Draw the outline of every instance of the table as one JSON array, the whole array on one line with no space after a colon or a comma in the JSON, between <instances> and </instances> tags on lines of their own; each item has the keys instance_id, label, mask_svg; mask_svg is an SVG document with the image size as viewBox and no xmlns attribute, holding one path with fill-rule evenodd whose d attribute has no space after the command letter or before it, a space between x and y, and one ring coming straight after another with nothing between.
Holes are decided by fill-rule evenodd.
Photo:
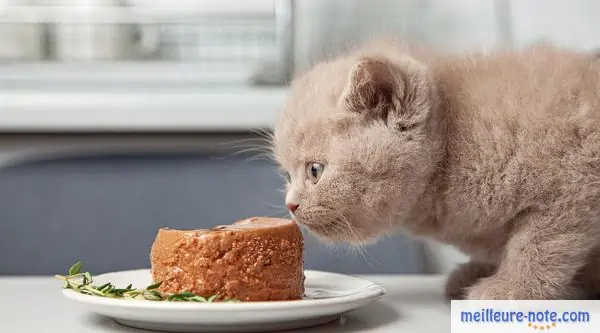
<instances>
[{"instance_id":1,"label":"table","mask_svg":"<svg viewBox=\"0 0 600 333\"><path fill-rule=\"evenodd\" d=\"M337 322L322 326L289 332L322 332L326 333L349 332L383 333L400 332L437 333L450 332L450 304L443 299L443 289L444 277L440 275L363 275L364 278L380 283L386 288L387 294L382 300L364 308L348 313ZM61 295L61 282L49 277L0 277L0 333L26 333L49 332L72 333L142 333L146 331L124 327L107 318L88 313Z\"/></svg>"}]
</instances>

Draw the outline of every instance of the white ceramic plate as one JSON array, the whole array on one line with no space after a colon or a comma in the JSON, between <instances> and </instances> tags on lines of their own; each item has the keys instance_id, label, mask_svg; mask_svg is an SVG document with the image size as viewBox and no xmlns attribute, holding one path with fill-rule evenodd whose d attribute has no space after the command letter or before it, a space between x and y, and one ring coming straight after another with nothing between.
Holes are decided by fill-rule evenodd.
<instances>
[{"instance_id":1,"label":"white ceramic plate","mask_svg":"<svg viewBox=\"0 0 600 333\"><path fill-rule=\"evenodd\" d=\"M384 288L370 281L346 275L307 270L305 284L306 298L296 301L225 303L156 302L144 300L129 300L105 298L80 294L70 290L63 290L64 295L86 307L90 311L109 317L126 326L154 330L176 332L261 332L308 327L331 322L339 318L344 313L365 306L384 295ZM148 286L151 282L150 270L144 269L103 274L95 277L94 285L110 282L123 287L131 283L135 286Z\"/></svg>"}]
</instances>

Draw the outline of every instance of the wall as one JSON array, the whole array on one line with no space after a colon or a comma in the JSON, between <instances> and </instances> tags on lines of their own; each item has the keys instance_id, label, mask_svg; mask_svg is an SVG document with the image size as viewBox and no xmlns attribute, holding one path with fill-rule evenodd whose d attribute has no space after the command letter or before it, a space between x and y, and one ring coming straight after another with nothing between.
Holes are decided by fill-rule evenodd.
<instances>
[{"instance_id":1,"label":"wall","mask_svg":"<svg viewBox=\"0 0 600 333\"><path fill-rule=\"evenodd\" d=\"M295 2L295 24L294 28L295 40L295 64L300 72L306 70L312 62L347 49L349 45L353 45L380 35L392 36L424 44L433 45L448 50L457 51L476 48L481 49L492 49L509 42L510 34L503 19L505 3L501 1L443 0L330 0L326 1L316 0L300 0Z\"/></svg>"},{"instance_id":2,"label":"wall","mask_svg":"<svg viewBox=\"0 0 600 333\"><path fill-rule=\"evenodd\" d=\"M525 1L511 0L511 11L515 45L521 47L537 42L543 41L581 50L593 50L600 49L600 22L597 17L600 12L600 2L593 0L529 0Z\"/></svg>"},{"instance_id":3,"label":"wall","mask_svg":"<svg viewBox=\"0 0 600 333\"><path fill-rule=\"evenodd\" d=\"M150 154L104 155L73 158L61 158L14 165L0 170L0 275L47 275L62 273L76 260L82 260L93 273L148 267L150 246L159 227L187 229L209 228L215 225L226 224L248 216L287 216L280 190L282 182L273 163L263 160L251 161L248 156L225 153L200 153L190 154ZM362 252L345 246L327 246L306 233L306 268L347 273L419 273L424 271L421 246L418 242L401 235L384 240Z\"/></svg>"}]
</instances>

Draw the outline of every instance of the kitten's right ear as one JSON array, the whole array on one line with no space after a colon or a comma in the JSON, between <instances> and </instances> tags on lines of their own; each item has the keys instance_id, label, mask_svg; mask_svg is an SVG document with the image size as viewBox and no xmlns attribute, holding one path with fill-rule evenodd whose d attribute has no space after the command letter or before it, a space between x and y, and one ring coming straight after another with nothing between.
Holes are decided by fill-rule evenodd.
<instances>
[{"instance_id":1,"label":"kitten's right ear","mask_svg":"<svg viewBox=\"0 0 600 333\"><path fill-rule=\"evenodd\" d=\"M341 107L350 111L362 114L371 119L379 118L398 129L414 128L426 118L433 103L433 90L426 75L426 71L415 63L406 62L402 67L387 59L366 57L358 60L350 72L348 83L338 103L342 103Z\"/></svg>"},{"instance_id":2,"label":"kitten's right ear","mask_svg":"<svg viewBox=\"0 0 600 333\"><path fill-rule=\"evenodd\" d=\"M397 102L396 90L398 85L393 68L384 60L369 58L362 58L356 62L351 70L346 88L339 101L347 109L354 112L362 113L374 116L384 116L388 109L394 106Z\"/></svg>"}]
</instances>

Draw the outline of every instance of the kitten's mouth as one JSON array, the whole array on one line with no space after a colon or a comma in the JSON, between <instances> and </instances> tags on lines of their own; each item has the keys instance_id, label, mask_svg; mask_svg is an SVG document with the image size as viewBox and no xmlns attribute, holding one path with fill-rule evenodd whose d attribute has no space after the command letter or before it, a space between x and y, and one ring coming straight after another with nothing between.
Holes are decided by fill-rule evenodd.
<instances>
[{"instance_id":1,"label":"kitten's mouth","mask_svg":"<svg viewBox=\"0 0 600 333\"><path fill-rule=\"evenodd\" d=\"M310 229L311 230L331 230L331 229L336 227L336 223L335 222L327 221L320 221L316 222L309 220L304 219L297 216L292 217L297 223L306 227Z\"/></svg>"},{"instance_id":2,"label":"kitten's mouth","mask_svg":"<svg viewBox=\"0 0 600 333\"><path fill-rule=\"evenodd\" d=\"M295 216L292 216L292 217L294 220L296 222L307 227L319 226L318 225L317 223L313 223L308 221L306 221Z\"/></svg>"},{"instance_id":3,"label":"kitten's mouth","mask_svg":"<svg viewBox=\"0 0 600 333\"><path fill-rule=\"evenodd\" d=\"M331 225L324 224L326 225L320 224L303 224L311 231L321 234L330 234L333 230Z\"/></svg>"},{"instance_id":4,"label":"kitten's mouth","mask_svg":"<svg viewBox=\"0 0 600 333\"><path fill-rule=\"evenodd\" d=\"M294 221L301 225L306 227L307 228L312 231L316 231L325 230L333 227L333 223L327 223L319 222L317 223L309 221L303 219L293 215L292 217Z\"/></svg>"},{"instance_id":5,"label":"kitten's mouth","mask_svg":"<svg viewBox=\"0 0 600 333\"><path fill-rule=\"evenodd\" d=\"M295 218L294 220L300 225L304 227L313 234L322 240L328 242L333 242L335 243L342 242L361 246L372 242L378 238L376 237L365 236L360 230L345 223L344 224L334 221L325 220L324 222L321 221L317 223Z\"/></svg>"},{"instance_id":6,"label":"kitten's mouth","mask_svg":"<svg viewBox=\"0 0 600 333\"><path fill-rule=\"evenodd\" d=\"M352 243L353 239L344 237L345 232L342 231L338 225L334 222L322 222L314 223L316 222L305 221L301 219L296 218L295 221L299 224L303 226L318 237L324 240L337 242L340 241L348 241Z\"/></svg>"}]
</instances>

